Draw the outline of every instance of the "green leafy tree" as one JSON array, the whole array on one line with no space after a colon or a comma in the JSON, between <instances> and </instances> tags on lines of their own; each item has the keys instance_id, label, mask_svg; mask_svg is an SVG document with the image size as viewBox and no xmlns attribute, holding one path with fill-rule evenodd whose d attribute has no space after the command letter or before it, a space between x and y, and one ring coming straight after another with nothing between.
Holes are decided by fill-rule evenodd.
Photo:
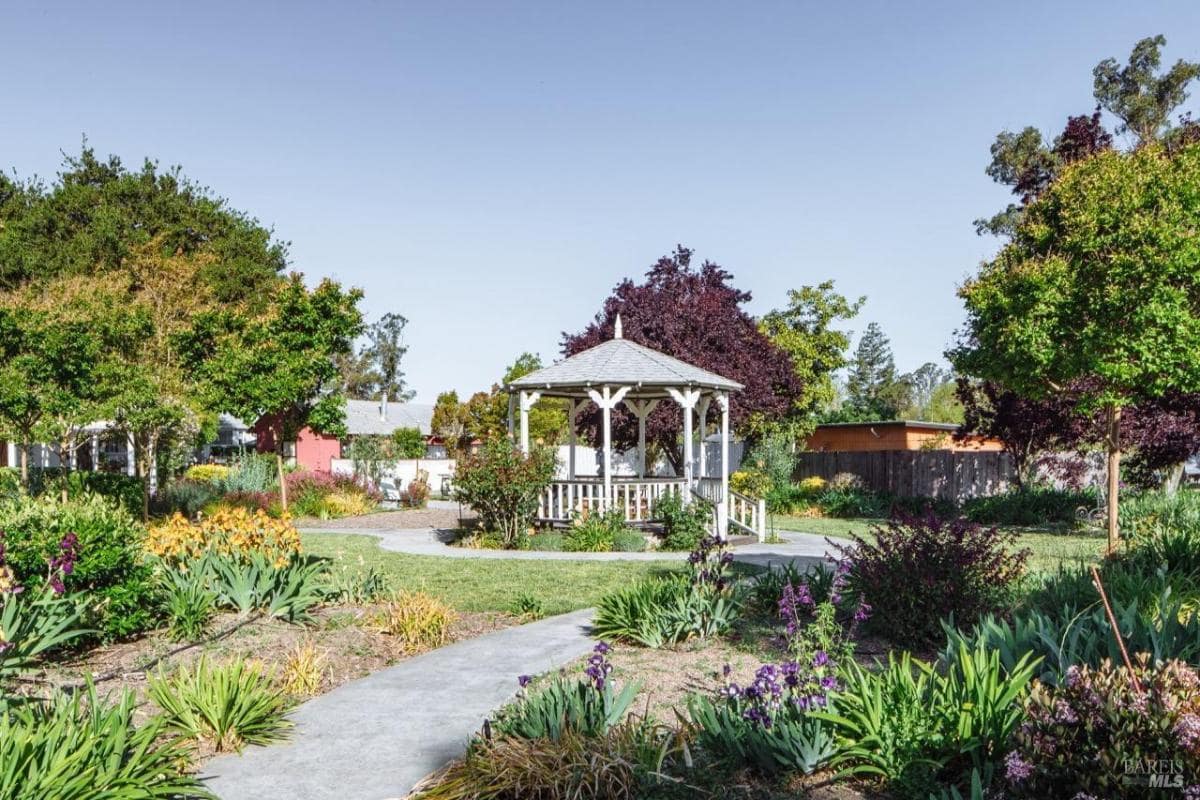
<instances>
[{"instance_id":1,"label":"green leafy tree","mask_svg":"<svg viewBox=\"0 0 1200 800\"><path fill-rule=\"evenodd\" d=\"M960 343L949 355L960 373L996 382L1028 398L1043 398L1070 390L1078 394L1080 413L1101 411L1106 421L1108 461L1109 545L1116 546L1118 482L1122 446L1120 428L1122 410L1143 400L1200 391L1200 270L1200 149L1200 142L1169 154L1161 145L1147 145L1129 153L1107 152L1079 162L1060 175L1027 209L1012 241L959 290L968 314Z\"/></svg>"},{"instance_id":2,"label":"green leafy tree","mask_svg":"<svg viewBox=\"0 0 1200 800\"><path fill-rule=\"evenodd\" d=\"M1120 120L1116 133L1132 133L1140 143L1148 143L1159 139L1171 129L1171 114L1188 99L1187 85L1200 75L1200 64L1179 60L1169 69L1159 75L1162 60L1161 50L1166 44L1165 36L1160 35L1140 40L1133 48L1127 65L1123 67L1113 58L1106 59L1096 66L1093 72L1095 97L1102 107Z\"/></svg>"},{"instance_id":3,"label":"green leafy tree","mask_svg":"<svg viewBox=\"0 0 1200 800\"><path fill-rule=\"evenodd\" d=\"M432 415L431 428L434 435L441 439L449 457L455 457L464 449L467 432L467 413L465 405L460 402L456 391L451 390L439 394L436 399Z\"/></svg>"},{"instance_id":4,"label":"green leafy tree","mask_svg":"<svg viewBox=\"0 0 1200 800\"><path fill-rule=\"evenodd\" d=\"M398 457L408 459L419 459L425 457L427 445L425 435L417 428L413 427L397 428L392 435L392 439L396 447Z\"/></svg>"},{"instance_id":5,"label":"green leafy tree","mask_svg":"<svg viewBox=\"0 0 1200 800\"><path fill-rule=\"evenodd\" d=\"M274 442L281 489L281 503L286 511L288 502L284 472L284 446L307 427L317 432L344 435L345 398L336 389L340 382L334 358L349 352L363 325L358 306L362 293L357 289L343 290L338 283L325 279L313 290L306 289L300 275L294 275L274 293L266 312L256 317L207 317L205 331L191 342L193 354L208 349L209 354L201 359L204 381L213 400L243 419L264 421Z\"/></svg>"},{"instance_id":6,"label":"green leafy tree","mask_svg":"<svg viewBox=\"0 0 1200 800\"><path fill-rule=\"evenodd\" d=\"M466 424L468 433L480 441L507 434L509 395L502 390L503 386L543 367L543 363L539 355L524 351L506 369L499 384L493 384L489 392L476 392L466 403ZM565 439L567 431L566 411L562 400L546 398L535 403L529 413L530 441L551 445L559 443Z\"/></svg>"},{"instance_id":7,"label":"green leafy tree","mask_svg":"<svg viewBox=\"0 0 1200 800\"><path fill-rule=\"evenodd\" d=\"M793 439L808 435L815 424L818 412L831 406L837 398L833 375L848 365L847 354L850 343L849 333L836 327L839 322L855 318L867 298L862 297L852 302L834 290L834 282L830 279L815 286L804 286L797 290L789 290L787 308L770 311L760 321L759 328L777 346L788 353L803 390L795 399L792 411L784 424Z\"/></svg>"},{"instance_id":8,"label":"green leafy tree","mask_svg":"<svg viewBox=\"0 0 1200 800\"><path fill-rule=\"evenodd\" d=\"M254 303L270 294L287 263L287 244L273 240L273 232L184 176L179 166L164 170L148 158L137 171L128 169L114 155L103 161L85 143L78 157L66 157L61 171L51 186L6 178L0 189L0 288L14 289L33 279L122 272L137 249L155 241L163 256L206 254L213 256L203 267L199 280L220 303Z\"/></svg>"},{"instance_id":9,"label":"green leafy tree","mask_svg":"<svg viewBox=\"0 0 1200 800\"><path fill-rule=\"evenodd\" d=\"M843 410L847 417L845 421L863 421L895 419L908 403L908 389L898 378L889 340L878 323L872 322L867 327L859 341L849 366L846 383L847 398Z\"/></svg>"},{"instance_id":10,"label":"green leafy tree","mask_svg":"<svg viewBox=\"0 0 1200 800\"><path fill-rule=\"evenodd\" d=\"M400 402L408 402L415 394L407 388L402 369L402 360L408 349L404 344L403 333L408 321L405 317L394 313L387 313L366 329L367 343L358 351L341 356L337 361L342 377L342 387L347 396L360 399L377 399L383 395Z\"/></svg>"}]
</instances>

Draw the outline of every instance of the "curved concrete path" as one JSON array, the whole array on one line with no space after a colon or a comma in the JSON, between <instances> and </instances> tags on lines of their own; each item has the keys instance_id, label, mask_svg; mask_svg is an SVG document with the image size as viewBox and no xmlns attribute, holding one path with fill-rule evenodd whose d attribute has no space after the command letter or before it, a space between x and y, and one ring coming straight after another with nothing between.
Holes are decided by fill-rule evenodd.
<instances>
[{"instance_id":1,"label":"curved concrete path","mask_svg":"<svg viewBox=\"0 0 1200 800\"><path fill-rule=\"evenodd\" d=\"M222 800L391 800L404 797L421 779L463 753L469 737L479 729L485 717L516 695L518 675L548 672L587 653L594 644L588 634L591 610L583 610L477 637L426 653L338 688L303 704L290 716L296 724L288 742L266 747L248 747L242 754L217 757L205 766L201 779Z\"/></svg>"},{"instance_id":2,"label":"curved concrete path","mask_svg":"<svg viewBox=\"0 0 1200 800\"><path fill-rule=\"evenodd\" d=\"M381 549L406 554L471 559L535 560L604 561L643 561L686 560L687 552L611 552L585 553L524 550L498 550L457 547L448 544L452 536L452 532L433 529L387 530L342 530L321 528L303 532L327 534L371 535L379 539ZM801 566L826 561L834 551L822 536L793 532L780 532L783 543L738 545L733 548L735 561L762 566L794 561Z\"/></svg>"}]
</instances>

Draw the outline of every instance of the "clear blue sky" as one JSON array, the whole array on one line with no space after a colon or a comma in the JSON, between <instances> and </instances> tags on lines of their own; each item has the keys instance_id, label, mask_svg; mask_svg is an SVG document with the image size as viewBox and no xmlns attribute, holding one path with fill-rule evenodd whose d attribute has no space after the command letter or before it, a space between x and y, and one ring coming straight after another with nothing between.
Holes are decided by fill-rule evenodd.
<instances>
[{"instance_id":1,"label":"clear blue sky","mask_svg":"<svg viewBox=\"0 0 1200 800\"><path fill-rule=\"evenodd\" d=\"M760 314L784 302L786 289L832 277L843 292L870 296L856 329L878 320L892 340L901 370L941 356L962 316L954 288L996 245L973 234L972 219L997 211L1009 198L982 173L996 132L1033 123L1054 134L1069 114L1091 111L1091 68L1105 56L1125 58L1136 39L1163 32L1168 38L1167 59L1200 59L1200 2L520 3L240 3L5 3L0 12L0 167L49 178L85 132L94 147L136 166L146 154L183 170L290 239L294 267L311 276L329 275L365 289L368 317L395 310L410 318L407 372L422 401L449 387L466 393L489 385L521 350L556 358L560 332L582 328L614 285L682 242L732 271Z\"/></svg>"}]
</instances>

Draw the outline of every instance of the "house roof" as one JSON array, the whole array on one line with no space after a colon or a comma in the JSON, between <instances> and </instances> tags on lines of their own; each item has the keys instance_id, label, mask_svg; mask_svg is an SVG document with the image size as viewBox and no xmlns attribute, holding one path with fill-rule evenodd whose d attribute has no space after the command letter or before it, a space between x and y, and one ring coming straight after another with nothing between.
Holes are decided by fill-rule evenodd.
<instances>
[{"instance_id":1,"label":"house roof","mask_svg":"<svg viewBox=\"0 0 1200 800\"><path fill-rule=\"evenodd\" d=\"M960 426L953 423L943 423L913 420L885 420L883 421L825 423L817 425L817 429L864 427L883 427L902 426L908 428L956 432Z\"/></svg>"},{"instance_id":2,"label":"house roof","mask_svg":"<svg viewBox=\"0 0 1200 800\"><path fill-rule=\"evenodd\" d=\"M384 411L379 400L346 400L346 432L351 435L388 435L400 428L417 428L425 435L430 435L433 412L433 404L388 402Z\"/></svg>"},{"instance_id":3,"label":"house roof","mask_svg":"<svg viewBox=\"0 0 1200 800\"><path fill-rule=\"evenodd\" d=\"M528 374L510 383L505 387L508 391L539 390L550 396L580 396L589 388L605 386L634 386L640 389L639 395L665 394L666 388L696 387L726 391L741 391L742 384L623 338L613 338L547 367Z\"/></svg>"}]
</instances>

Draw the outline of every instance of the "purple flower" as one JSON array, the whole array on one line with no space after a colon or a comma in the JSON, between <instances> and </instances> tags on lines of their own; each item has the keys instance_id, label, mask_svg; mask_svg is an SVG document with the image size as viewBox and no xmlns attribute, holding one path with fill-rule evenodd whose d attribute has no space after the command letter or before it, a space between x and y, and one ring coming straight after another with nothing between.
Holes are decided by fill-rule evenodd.
<instances>
[{"instance_id":1,"label":"purple flower","mask_svg":"<svg viewBox=\"0 0 1200 800\"><path fill-rule=\"evenodd\" d=\"M523 688L527 687L532 681L531 676L527 675L520 675L517 680L520 687Z\"/></svg>"},{"instance_id":2,"label":"purple flower","mask_svg":"<svg viewBox=\"0 0 1200 800\"><path fill-rule=\"evenodd\" d=\"M864 601L861 601L853 614L853 622L857 624L867 621L869 619L872 612L872 607Z\"/></svg>"},{"instance_id":3,"label":"purple flower","mask_svg":"<svg viewBox=\"0 0 1200 800\"><path fill-rule=\"evenodd\" d=\"M828 665L830 660L828 654L824 651L818 651L813 658L813 667L818 668Z\"/></svg>"},{"instance_id":4,"label":"purple flower","mask_svg":"<svg viewBox=\"0 0 1200 800\"><path fill-rule=\"evenodd\" d=\"M593 648L593 652L602 655L606 655L611 652L612 648L609 644L603 641L599 641Z\"/></svg>"},{"instance_id":5,"label":"purple flower","mask_svg":"<svg viewBox=\"0 0 1200 800\"><path fill-rule=\"evenodd\" d=\"M1033 766L1022 758L1016 751L1012 751L1005 757L1006 777L1010 782L1018 784L1029 778L1033 773Z\"/></svg>"},{"instance_id":6,"label":"purple flower","mask_svg":"<svg viewBox=\"0 0 1200 800\"><path fill-rule=\"evenodd\" d=\"M729 663L725 663L722 670L722 673L724 677L728 678L732 672L732 668Z\"/></svg>"},{"instance_id":7,"label":"purple flower","mask_svg":"<svg viewBox=\"0 0 1200 800\"><path fill-rule=\"evenodd\" d=\"M1186 713L1180 716L1173 729L1175 735L1181 747L1190 750L1200 744L1200 717L1193 713Z\"/></svg>"}]
</instances>

